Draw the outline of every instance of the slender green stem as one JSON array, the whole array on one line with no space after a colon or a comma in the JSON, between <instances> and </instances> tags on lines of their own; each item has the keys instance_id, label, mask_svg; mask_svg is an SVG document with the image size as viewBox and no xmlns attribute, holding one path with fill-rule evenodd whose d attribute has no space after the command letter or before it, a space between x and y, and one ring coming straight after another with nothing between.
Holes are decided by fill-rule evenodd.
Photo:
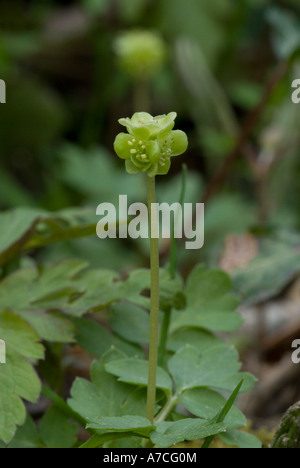
<instances>
[{"instance_id":1,"label":"slender green stem","mask_svg":"<svg viewBox=\"0 0 300 468\"><path fill-rule=\"evenodd\" d=\"M164 362L165 353L168 334L171 318L171 308L168 308L170 309L164 311L163 319L161 327L160 335L160 339L158 353L158 364L159 366L163 366Z\"/></svg>"},{"instance_id":2,"label":"slender green stem","mask_svg":"<svg viewBox=\"0 0 300 468\"><path fill-rule=\"evenodd\" d=\"M136 81L134 89L134 108L135 112L142 112L140 111L148 112L150 108L150 89L149 82L146 80L138 80L140 81Z\"/></svg>"},{"instance_id":3,"label":"slender green stem","mask_svg":"<svg viewBox=\"0 0 300 468\"><path fill-rule=\"evenodd\" d=\"M147 177L149 219L150 231L150 252L151 274L151 295L150 318L150 336L149 359L148 390L147 388L147 417L153 424L154 420L155 407L156 399L156 381L158 354L159 319L159 240L157 235L155 235L158 231L158 216L157 211L152 207L156 202L155 178Z\"/></svg>"},{"instance_id":4,"label":"slender green stem","mask_svg":"<svg viewBox=\"0 0 300 468\"><path fill-rule=\"evenodd\" d=\"M166 404L158 415L155 421L156 424L159 424L158 423L166 420L169 415L173 410L176 405L178 404L179 400L177 395L172 395L174 396L170 397Z\"/></svg>"}]
</instances>

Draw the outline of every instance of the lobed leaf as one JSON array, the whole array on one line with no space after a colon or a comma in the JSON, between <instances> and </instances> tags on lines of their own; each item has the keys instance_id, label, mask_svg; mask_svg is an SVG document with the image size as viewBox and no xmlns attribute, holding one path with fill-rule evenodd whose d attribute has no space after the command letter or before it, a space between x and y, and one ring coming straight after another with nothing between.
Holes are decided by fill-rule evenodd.
<instances>
[{"instance_id":1,"label":"lobed leaf","mask_svg":"<svg viewBox=\"0 0 300 468\"><path fill-rule=\"evenodd\" d=\"M106 371L106 365L122 358L124 358L124 354L113 348L100 359L92 364L91 371L91 382L81 378L77 378L73 384L71 391L71 397L68 401L70 407L88 421L92 421L106 417L130 415L143 416L145 411L146 397L145 389L138 389L119 381L112 375Z\"/></svg>"},{"instance_id":2,"label":"lobed leaf","mask_svg":"<svg viewBox=\"0 0 300 468\"><path fill-rule=\"evenodd\" d=\"M156 429L146 418L139 416L123 416L121 417L103 417L88 423L87 428L106 432L131 432L140 435L144 437L149 437L150 432Z\"/></svg>"},{"instance_id":3,"label":"lobed leaf","mask_svg":"<svg viewBox=\"0 0 300 468\"><path fill-rule=\"evenodd\" d=\"M226 399L215 391L205 388L193 388L195 389L188 390L182 393L179 398L184 407L192 414L198 417L208 420L214 419L219 413L226 403ZM227 427L236 428L246 426L247 421L242 412L237 407L232 407L225 420Z\"/></svg>"},{"instance_id":4,"label":"lobed leaf","mask_svg":"<svg viewBox=\"0 0 300 468\"><path fill-rule=\"evenodd\" d=\"M186 418L173 423L165 424L158 424L157 430L152 432L150 435L151 440L158 448L167 448L184 441L192 441L205 438L214 435L227 431L226 425L221 423L211 423L201 419L194 419Z\"/></svg>"},{"instance_id":5,"label":"lobed leaf","mask_svg":"<svg viewBox=\"0 0 300 468\"><path fill-rule=\"evenodd\" d=\"M6 364L1 365L0 380L0 406L2 409L0 413L0 439L6 443L10 442L15 433L17 425L21 425L25 422L26 412L21 397L31 402L36 402L39 396L41 388L40 382L32 366L24 358L8 348Z\"/></svg>"},{"instance_id":6,"label":"lobed leaf","mask_svg":"<svg viewBox=\"0 0 300 468\"><path fill-rule=\"evenodd\" d=\"M240 326L242 322L241 316L235 312L239 301L232 294L232 282L227 274L218 270L213 270L207 271L204 266L200 265L193 270L188 279L185 292L187 300L187 306L185 310L174 314L174 318L171 325L171 333L186 328L203 328L212 331L230 331L234 330Z\"/></svg>"},{"instance_id":7,"label":"lobed leaf","mask_svg":"<svg viewBox=\"0 0 300 468\"><path fill-rule=\"evenodd\" d=\"M222 344L208 349L200 355L197 349L188 345L178 351L169 361L168 366L176 385L176 392L178 395L188 389L200 387L211 387L229 391L233 391L240 380L244 377L245 381L243 387L243 391L246 391L253 386L255 380L252 376L238 373L241 365L238 361L238 354L233 346Z\"/></svg>"},{"instance_id":8,"label":"lobed leaf","mask_svg":"<svg viewBox=\"0 0 300 468\"><path fill-rule=\"evenodd\" d=\"M147 386L148 382L148 361L130 358L128 359L124 359L113 361L107 364L105 368L108 372L118 377L119 382L124 382L135 385ZM164 369L158 367L157 372L157 388L161 389L169 393L172 391L172 380Z\"/></svg>"},{"instance_id":9,"label":"lobed leaf","mask_svg":"<svg viewBox=\"0 0 300 468\"><path fill-rule=\"evenodd\" d=\"M232 277L235 290L245 304L253 304L269 300L277 295L287 286L300 270L300 240L298 236L294 239L278 239L265 239L262 243L260 254L245 268L236 270L232 273Z\"/></svg>"}]
</instances>

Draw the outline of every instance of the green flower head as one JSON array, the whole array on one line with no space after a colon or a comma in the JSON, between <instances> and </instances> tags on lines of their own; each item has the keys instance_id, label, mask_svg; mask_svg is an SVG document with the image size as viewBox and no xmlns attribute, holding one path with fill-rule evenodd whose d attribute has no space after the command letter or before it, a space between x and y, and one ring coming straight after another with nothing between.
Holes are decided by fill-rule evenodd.
<instances>
[{"instance_id":1,"label":"green flower head","mask_svg":"<svg viewBox=\"0 0 300 468\"><path fill-rule=\"evenodd\" d=\"M171 162L171 157L181 155L186 151L188 144L188 140L186 134L180 130L173 130L177 114L174 112L164 115L154 117L147 113L142 112L134 114L132 118L123 118L119 120L120 124L126 127L128 133L120 133L116 138L114 145L115 152L120 158L125 160L126 169L128 173L133 174L140 172L147 172L150 177L167 174L170 168Z\"/></svg>"},{"instance_id":2,"label":"green flower head","mask_svg":"<svg viewBox=\"0 0 300 468\"><path fill-rule=\"evenodd\" d=\"M131 76L136 80L152 78L162 66L165 60L166 54L166 47L164 41L158 33L145 30L132 30L120 34L115 41L114 48L121 67Z\"/></svg>"}]
</instances>

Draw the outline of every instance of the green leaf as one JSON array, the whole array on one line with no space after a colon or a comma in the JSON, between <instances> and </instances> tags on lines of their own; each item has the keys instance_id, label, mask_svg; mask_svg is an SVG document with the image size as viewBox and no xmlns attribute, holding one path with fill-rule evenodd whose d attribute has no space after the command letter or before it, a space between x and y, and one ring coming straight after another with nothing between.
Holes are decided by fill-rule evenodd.
<instances>
[{"instance_id":1,"label":"green leaf","mask_svg":"<svg viewBox=\"0 0 300 468\"><path fill-rule=\"evenodd\" d=\"M184 328L205 328L212 331L230 331L234 330L240 326L242 322L242 317L235 312L238 304L237 299L231 294L232 290L232 284L230 279L226 273L216 270L207 271L202 265L198 265L193 271L188 279L185 293L187 298L187 308L182 312L177 312L172 322L171 329L171 333Z\"/></svg>"},{"instance_id":2,"label":"green leaf","mask_svg":"<svg viewBox=\"0 0 300 468\"><path fill-rule=\"evenodd\" d=\"M222 340L210 332L204 330L198 329L184 329L179 331L171 335L168 341L167 346L168 350L175 352L179 351L183 347L187 344L187 343L195 348L200 352L202 352L213 346L223 344Z\"/></svg>"},{"instance_id":3,"label":"green leaf","mask_svg":"<svg viewBox=\"0 0 300 468\"><path fill-rule=\"evenodd\" d=\"M26 314L35 311L57 309L75 317L79 317L88 312L94 312L108 308L112 304L125 300L129 303L145 308L149 308L151 300L142 293L150 288L150 270L145 269L133 271L124 282L115 271L101 270L86 270L87 262L72 259L48 266L39 272L36 268L22 269L6 277L0 284L0 307L8 307L25 317L35 328L39 328L45 338L50 331L53 340L54 321L58 328L64 327L64 334L71 338L70 334L66 328L67 322L58 319L54 320L54 316L48 317L48 332L37 315ZM171 304L175 307L181 307L182 301L181 283L177 280L171 281L165 270L161 270L161 299L163 304ZM61 334L59 329L57 335Z\"/></svg>"},{"instance_id":4,"label":"green leaf","mask_svg":"<svg viewBox=\"0 0 300 468\"><path fill-rule=\"evenodd\" d=\"M123 439L127 437L129 438L130 442L130 447L127 448L135 448L135 445L134 440L137 439L137 436L134 437L133 437L132 433L118 432L109 432L104 434L98 435L100 434L95 434L88 440L79 447L82 448L97 448L102 447L105 443L112 442L115 444L118 439ZM142 437L138 435L138 439L140 440L139 437Z\"/></svg>"},{"instance_id":5,"label":"green leaf","mask_svg":"<svg viewBox=\"0 0 300 468\"><path fill-rule=\"evenodd\" d=\"M16 426L24 423L26 415L26 411L24 406L21 400L18 395L14 393L14 383L9 377L4 375L1 372L0 379L0 401L1 407L6 409L0 413L0 439L6 443L10 442L14 435L16 430Z\"/></svg>"},{"instance_id":6,"label":"green leaf","mask_svg":"<svg viewBox=\"0 0 300 468\"><path fill-rule=\"evenodd\" d=\"M210 423L202 419L194 419L186 418L173 423L167 424L167 429L165 423L161 423L161 430L164 432L160 432L160 424L158 424L157 431L152 432L150 436L152 442L159 448L167 448L185 440L190 441L201 439L227 431L226 430L226 425L221 423L220 424Z\"/></svg>"},{"instance_id":7,"label":"green leaf","mask_svg":"<svg viewBox=\"0 0 300 468\"><path fill-rule=\"evenodd\" d=\"M14 210L5 212L0 214L0 223L1 227L0 240L0 267L13 258L21 253L21 251L46 245L56 242L95 235L97 220L94 212L88 209L64 210L54 213L49 213L45 211L31 208L19 208Z\"/></svg>"},{"instance_id":8,"label":"green leaf","mask_svg":"<svg viewBox=\"0 0 300 468\"><path fill-rule=\"evenodd\" d=\"M24 358L8 348L7 355L7 364L1 365L0 382L0 406L2 409L0 413L0 439L7 443L12 439L15 433L17 425L22 425L25 421L26 414L24 405L21 399L22 398L35 403L39 397L41 386L40 382L35 372L32 367Z\"/></svg>"},{"instance_id":9,"label":"green leaf","mask_svg":"<svg viewBox=\"0 0 300 468\"><path fill-rule=\"evenodd\" d=\"M226 444L240 448L248 448L257 449L262 448L262 442L253 435L247 432L231 429L224 433L219 435L220 437Z\"/></svg>"},{"instance_id":10,"label":"green leaf","mask_svg":"<svg viewBox=\"0 0 300 468\"><path fill-rule=\"evenodd\" d=\"M140 435L144 437L148 437L151 431L155 430L155 426L151 425L150 421L143 417L139 416L124 416L122 417L104 417L97 420L93 420L92 422L88 423L87 428L106 432L112 431L113 432L131 432Z\"/></svg>"},{"instance_id":11,"label":"green leaf","mask_svg":"<svg viewBox=\"0 0 300 468\"><path fill-rule=\"evenodd\" d=\"M226 402L224 406L221 409L218 415L214 419L216 423L222 423L231 409L234 404L237 397L241 389L243 383L243 379L237 386L230 397ZM203 448L209 448L210 445L213 440L214 436L209 436L205 441L202 447Z\"/></svg>"},{"instance_id":12,"label":"green leaf","mask_svg":"<svg viewBox=\"0 0 300 468\"><path fill-rule=\"evenodd\" d=\"M8 348L20 354L25 357L33 359L40 359L44 357L44 348L39 342L39 338L36 332L21 318L8 311L0 311L0 338L5 341Z\"/></svg>"},{"instance_id":13,"label":"green leaf","mask_svg":"<svg viewBox=\"0 0 300 468\"><path fill-rule=\"evenodd\" d=\"M69 421L68 417L52 406L43 416L40 421L38 428L30 416L27 414L25 424L17 430L16 434L12 441L9 443L8 448L71 448L77 441L78 426L75 424Z\"/></svg>"},{"instance_id":14,"label":"green leaf","mask_svg":"<svg viewBox=\"0 0 300 468\"><path fill-rule=\"evenodd\" d=\"M88 421L92 421L107 417L129 415L144 416L146 400L146 394L145 389L140 389L134 388L130 385L120 382L112 375L107 372L105 368L108 364L125 357L124 354L113 348L100 360L93 363L91 367L91 382L81 378L77 378L73 384L71 391L71 398L68 402L70 407Z\"/></svg>"},{"instance_id":15,"label":"green leaf","mask_svg":"<svg viewBox=\"0 0 300 468\"><path fill-rule=\"evenodd\" d=\"M31 402L36 402L40 393L41 384L33 368L25 358L36 359L41 359L44 355L44 351L37 334L23 319L7 311L0 311L0 337L5 340L6 344L7 355L6 364L1 364L0 381L0 406L2 409L0 413L0 439L7 443L13 438L17 426L23 424L25 420L25 409L21 397Z\"/></svg>"},{"instance_id":16,"label":"green leaf","mask_svg":"<svg viewBox=\"0 0 300 468\"><path fill-rule=\"evenodd\" d=\"M243 378L234 390L230 397L221 409L216 419L217 422L223 422L225 419L228 413L231 409L242 387L243 383Z\"/></svg>"},{"instance_id":17,"label":"green leaf","mask_svg":"<svg viewBox=\"0 0 300 468\"><path fill-rule=\"evenodd\" d=\"M55 407L51 407L43 416L39 424L39 432L40 436L47 448L71 448L75 444L77 440L78 426L76 423L70 422L69 417L64 414Z\"/></svg>"},{"instance_id":18,"label":"green leaf","mask_svg":"<svg viewBox=\"0 0 300 468\"><path fill-rule=\"evenodd\" d=\"M54 213L47 213L47 216L41 220L31 237L23 247L25 251L49 245L55 243L78 239L95 236L97 223L97 219L94 212L89 209L77 209L64 210Z\"/></svg>"},{"instance_id":19,"label":"green leaf","mask_svg":"<svg viewBox=\"0 0 300 468\"><path fill-rule=\"evenodd\" d=\"M62 343L71 343L75 341L75 327L71 321L62 314L58 312L46 312L42 310L37 311L31 311L19 312L20 317L21 317L32 326L32 327L38 334L41 339L51 342Z\"/></svg>"},{"instance_id":20,"label":"green leaf","mask_svg":"<svg viewBox=\"0 0 300 468\"><path fill-rule=\"evenodd\" d=\"M115 303L123 300L144 308L149 309L151 300L142 293L150 289L150 270L146 269L137 269L130 273L127 279L123 281L118 274L112 271L102 270L92 270L86 271L76 277L71 283L73 288L81 292L80 296L77 300L70 302L61 302L64 311L74 316L80 316L89 311L97 311L102 310ZM181 288L181 283L178 279L171 281L169 274L164 270L160 269L161 301L161 305L171 304L175 307L181 307L183 302ZM59 302L55 305L59 306Z\"/></svg>"},{"instance_id":21,"label":"green leaf","mask_svg":"<svg viewBox=\"0 0 300 468\"><path fill-rule=\"evenodd\" d=\"M188 345L178 351L169 361L168 366L176 385L176 394L182 393L186 390L198 387L211 387L231 391L233 391L240 380L245 376L245 380L242 391L246 391L253 386L255 380L252 376L243 374L238 372L241 365L238 361L238 354L234 347L223 344L224 345L215 346L207 350L200 355L198 350Z\"/></svg>"},{"instance_id":22,"label":"green leaf","mask_svg":"<svg viewBox=\"0 0 300 468\"><path fill-rule=\"evenodd\" d=\"M17 254L31 237L39 220L42 213L41 211L29 209L20 208L12 211L5 212L0 214L0 223L1 227L0 238L0 266L3 265Z\"/></svg>"},{"instance_id":23,"label":"green leaf","mask_svg":"<svg viewBox=\"0 0 300 468\"><path fill-rule=\"evenodd\" d=\"M75 316L80 316L90 310L95 311L105 309L114 302L118 302L123 299L141 306L146 307L149 305L149 299L140 295L142 291L150 287L150 275L149 270L137 270L130 274L126 281L121 281L119 275L115 272L103 270L90 270L76 278L73 282L73 287L82 292L81 296L78 300L62 305L65 311Z\"/></svg>"},{"instance_id":24,"label":"green leaf","mask_svg":"<svg viewBox=\"0 0 300 468\"><path fill-rule=\"evenodd\" d=\"M150 319L148 313L140 307L129 303L119 303L111 307L111 317L109 321L113 331L123 338L133 343L144 344L149 342Z\"/></svg>"},{"instance_id":25,"label":"green leaf","mask_svg":"<svg viewBox=\"0 0 300 468\"><path fill-rule=\"evenodd\" d=\"M73 285L71 278L87 266L86 262L79 260L68 260L50 266L39 272L34 268L22 269L4 279L0 284L0 307L11 308L14 312L28 310L39 310L42 308L54 308L63 302L64 297L66 302L71 294L78 291Z\"/></svg>"},{"instance_id":26,"label":"green leaf","mask_svg":"<svg viewBox=\"0 0 300 468\"><path fill-rule=\"evenodd\" d=\"M205 388L193 388L195 389L188 390L181 394L179 398L184 407L192 414L198 417L208 420L212 420L219 413L226 403L226 399L218 393L212 390ZM225 420L227 427L236 428L245 426L247 422L245 417L238 408L232 407ZM217 422L223 422L222 420Z\"/></svg>"},{"instance_id":27,"label":"green leaf","mask_svg":"<svg viewBox=\"0 0 300 468\"><path fill-rule=\"evenodd\" d=\"M36 426L32 418L27 414L26 420L24 425L17 429L15 436L9 444L7 448L43 448L44 445L40 437Z\"/></svg>"},{"instance_id":28,"label":"green leaf","mask_svg":"<svg viewBox=\"0 0 300 468\"><path fill-rule=\"evenodd\" d=\"M12 386L13 391L21 397L31 402L36 402L39 396L41 388L40 382L33 368L29 363L29 362L11 350L8 349L7 361L6 364L1 366L1 374L0 378L5 382L8 378Z\"/></svg>"},{"instance_id":29,"label":"green leaf","mask_svg":"<svg viewBox=\"0 0 300 468\"><path fill-rule=\"evenodd\" d=\"M175 309L179 310L183 309L186 305L186 299L183 290L183 283L181 277L177 274L175 278L172 278L168 270L164 269L160 269L160 306L161 310L165 311L171 309Z\"/></svg>"},{"instance_id":30,"label":"green leaf","mask_svg":"<svg viewBox=\"0 0 300 468\"><path fill-rule=\"evenodd\" d=\"M77 343L84 349L93 355L101 358L113 345L128 356L137 357L143 357L144 353L141 347L128 343L111 334L105 327L93 320L82 318L73 317L72 320L76 326L78 331L76 338Z\"/></svg>"},{"instance_id":31,"label":"green leaf","mask_svg":"<svg viewBox=\"0 0 300 468\"><path fill-rule=\"evenodd\" d=\"M79 317L89 311L97 311L107 308L112 303L119 299L118 289L119 283L115 281L119 279L119 275L113 271L101 270L89 270L78 276L72 281L72 286L75 290L80 292L79 298L73 302L67 301L61 302L56 305L62 307L65 312L76 317Z\"/></svg>"},{"instance_id":32,"label":"green leaf","mask_svg":"<svg viewBox=\"0 0 300 468\"><path fill-rule=\"evenodd\" d=\"M234 271L232 275L235 290L239 295L245 304L253 304L269 300L280 293L300 271L300 253L299 249L300 241L299 237L293 238L291 235L288 241L285 237L282 239L263 239L260 254L245 268Z\"/></svg>"},{"instance_id":33,"label":"green leaf","mask_svg":"<svg viewBox=\"0 0 300 468\"><path fill-rule=\"evenodd\" d=\"M81 347L89 352L95 356L100 357L104 355L111 347L113 344L113 337L105 327L94 321L83 318L74 318L71 318L77 329L76 340Z\"/></svg>"},{"instance_id":34,"label":"green leaf","mask_svg":"<svg viewBox=\"0 0 300 468\"><path fill-rule=\"evenodd\" d=\"M107 364L105 368L108 372L118 377L119 381L137 385L147 386L148 382L148 363L147 361L131 358L127 359L124 359L113 361ZM168 374L161 368L157 368L157 388L161 389L169 393L172 391L172 382Z\"/></svg>"}]
</instances>

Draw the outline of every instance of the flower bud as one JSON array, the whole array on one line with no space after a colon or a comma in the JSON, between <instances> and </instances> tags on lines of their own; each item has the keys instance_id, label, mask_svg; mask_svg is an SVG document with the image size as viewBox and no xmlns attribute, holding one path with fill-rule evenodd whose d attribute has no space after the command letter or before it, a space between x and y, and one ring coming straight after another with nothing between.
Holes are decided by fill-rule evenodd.
<instances>
[{"instance_id":1,"label":"flower bud","mask_svg":"<svg viewBox=\"0 0 300 468\"><path fill-rule=\"evenodd\" d=\"M115 51L118 57L121 68L127 72L132 78L139 80L146 80L154 76L164 63L166 55L166 48L163 40L159 34L149 31L135 30L133 31L125 32L116 39L114 46Z\"/></svg>"}]
</instances>

